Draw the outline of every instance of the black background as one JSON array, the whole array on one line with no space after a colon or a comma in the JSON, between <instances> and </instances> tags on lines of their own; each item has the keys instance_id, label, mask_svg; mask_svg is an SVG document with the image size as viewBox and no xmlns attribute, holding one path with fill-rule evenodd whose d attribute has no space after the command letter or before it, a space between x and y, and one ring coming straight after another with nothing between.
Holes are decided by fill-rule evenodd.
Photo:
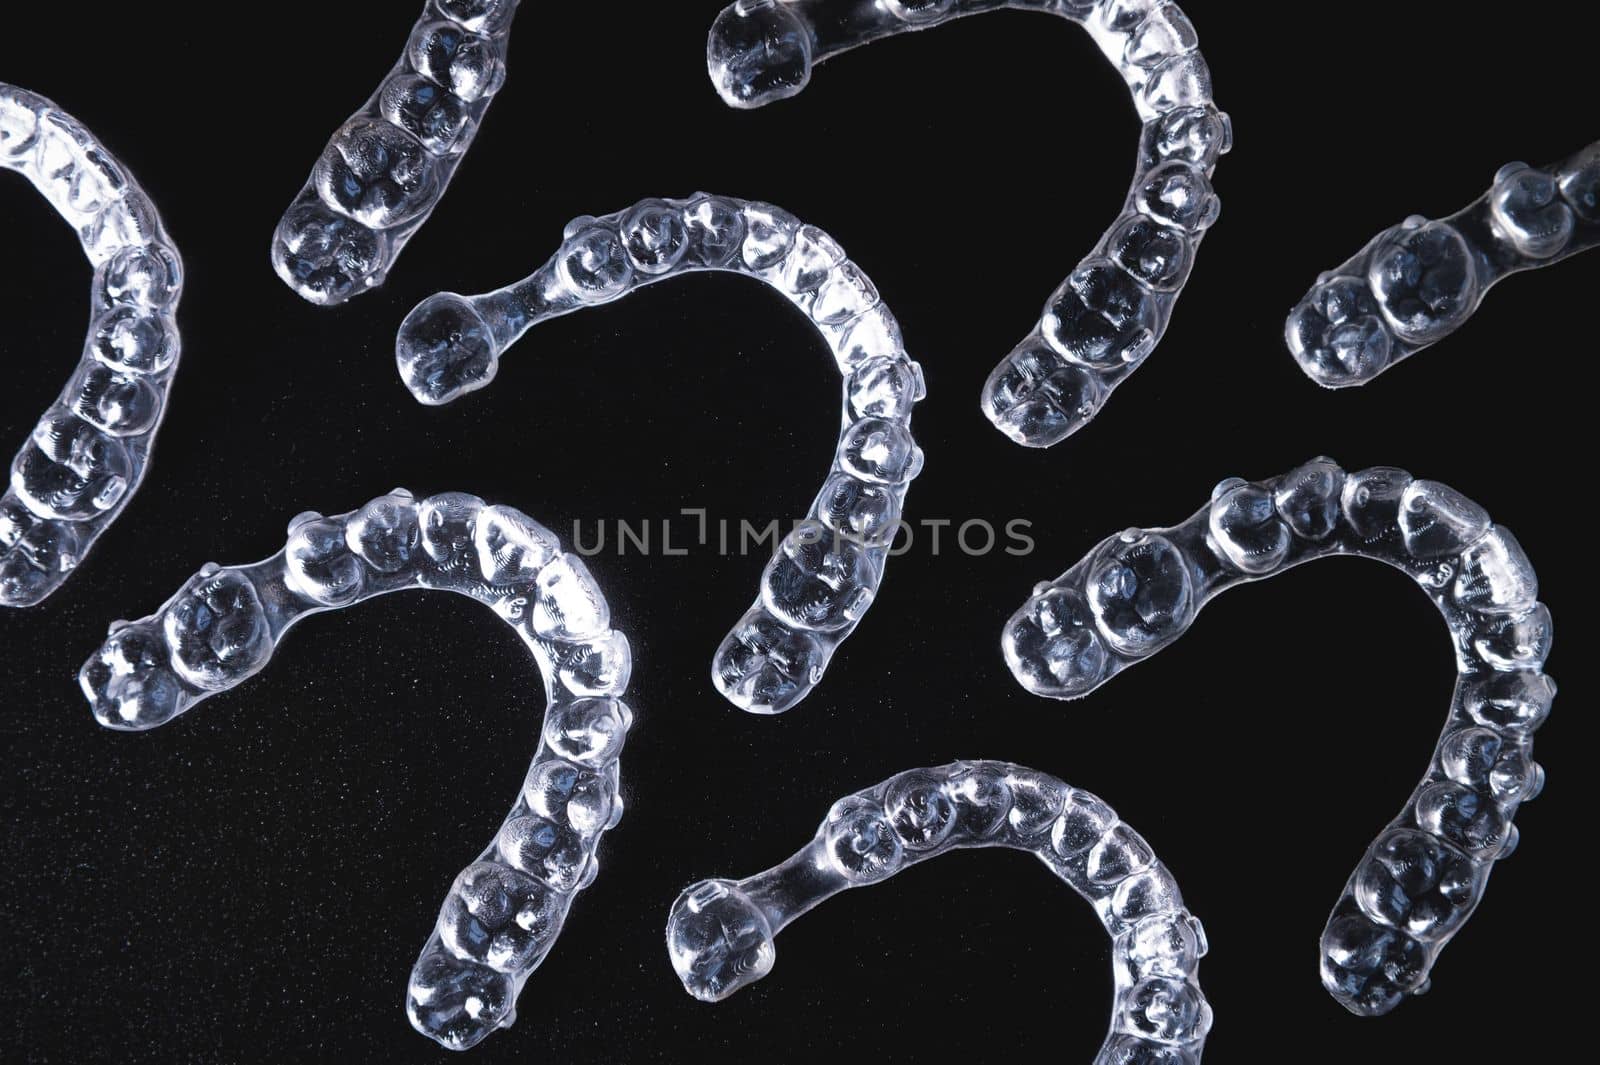
<instances>
[{"instance_id":1,"label":"black background","mask_svg":"<svg viewBox=\"0 0 1600 1065\"><path fill-rule=\"evenodd\" d=\"M1588 576L1564 549L1588 486L1585 414L1556 397L1586 390L1597 265L1587 258L1504 283L1462 332L1364 389L1326 393L1305 380L1281 345L1282 315L1316 278L1406 213L1447 214L1481 194L1503 162L1558 160L1595 137L1594 5L1567 3L1488 22L1454 3L1287 5L1187 2L1237 137L1216 178L1224 206L1162 344L1087 430L1044 453L1012 446L977 411L979 385L1113 216L1131 171L1136 125L1123 85L1081 31L1052 19L1012 12L878 44L825 65L802 97L749 115L724 109L706 81L701 49L718 3L525 5L513 34L510 79L449 193L380 290L333 311L305 305L271 275L268 237L328 136L400 54L413 4L349 3L192 5L8 5L0 31L0 77L49 96L100 136L151 193L185 258L184 356L149 478L79 572L43 607L1 613L0 1059L38 1062L443 1061L403 1016L404 981L452 877L488 839L517 791L542 709L537 672L513 634L465 598L399 595L305 623L261 676L149 735L111 734L93 723L73 677L112 619L148 614L203 562L243 563L274 553L298 510L346 511L399 483L421 493L458 489L521 508L570 538L573 521L663 519L691 506L734 521L795 517L817 488L836 430L837 384L819 340L780 298L738 278L696 276L542 326L512 351L492 389L437 410L414 404L393 369L392 336L405 311L433 290L486 291L526 274L553 250L567 218L700 189L774 201L836 236L877 282L929 379L914 429L928 457L906 517L1032 521L1032 556L917 550L892 561L878 601L810 699L776 720L733 712L706 678L711 650L751 598L764 557L600 555L590 561L635 649L635 730L624 759L628 815L601 845L602 872L520 999L519 1022L470 1053L491 1061L1090 1060L1107 1019L1107 942L1089 909L1022 854L963 852L830 902L780 936L780 962L769 979L714 1008L688 999L667 964L660 931L675 892L702 875L754 873L802 846L834 799L905 768L963 757L1016 759L1104 795L1169 863L1212 938L1201 976L1218 1018L1209 1045L1216 1060L1531 1060L1567 1054L1588 982L1590 901L1577 868L1589 823L1583 678L1562 653L1586 643ZM1029 593L1122 525L1178 522L1226 475L1271 476L1321 452L1347 466L1393 463L1460 488L1513 528L1542 574L1561 636L1551 670L1567 684L1538 750L1551 784L1519 820L1524 842L1436 968L1433 992L1378 1020L1352 1018L1320 989L1317 934L1351 867L1421 774L1451 690L1450 644L1426 599L1381 565L1327 563L1220 598L1178 644L1078 704L1033 699L1013 683L995 647L1000 623ZM70 232L20 179L0 179L0 343L7 375L0 442L18 444L78 358L90 272Z\"/></svg>"}]
</instances>

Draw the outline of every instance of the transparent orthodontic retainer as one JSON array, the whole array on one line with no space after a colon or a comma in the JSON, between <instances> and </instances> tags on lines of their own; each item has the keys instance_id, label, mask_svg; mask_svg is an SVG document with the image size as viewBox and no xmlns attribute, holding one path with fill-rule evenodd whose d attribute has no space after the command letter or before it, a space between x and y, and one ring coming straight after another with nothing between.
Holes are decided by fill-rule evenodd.
<instances>
[{"instance_id":1,"label":"transparent orthodontic retainer","mask_svg":"<svg viewBox=\"0 0 1600 1065\"><path fill-rule=\"evenodd\" d=\"M582 560L562 551L555 535L519 511L456 492L419 499L399 488L348 514L330 517L308 512L291 521L286 547L270 558L247 566L206 566L153 616L113 625L107 643L81 668L80 683L99 723L130 731L151 729L264 670L284 632L305 617L394 592L417 590L460 593L490 607L524 640L543 678L546 706L540 741L520 793L493 840L455 880L409 979L406 1008L413 1026L448 1049L465 1050L514 1020L517 995L554 944L576 895L596 878L599 837L622 817L619 758L633 715L622 699L632 671L627 638L611 628L609 607Z\"/></svg>"},{"instance_id":2,"label":"transparent orthodontic retainer","mask_svg":"<svg viewBox=\"0 0 1600 1065\"><path fill-rule=\"evenodd\" d=\"M1347 883L1321 938L1322 984L1343 1006L1360 1015L1386 1014L1408 995L1425 992L1436 957L1477 908L1494 862L1510 855L1519 841L1512 817L1543 787L1544 771L1532 758L1532 734L1545 719L1557 688L1543 670L1553 631L1531 564L1510 531L1492 523L1484 509L1449 487L1388 466L1348 473L1321 457L1261 483L1232 478L1218 484L1209 503L1180 525L1162 529L1129 529L1106 540L1054 581L1042 584L1005 625L1001 648L1014 677L1031 692L1057 699L1077 699L1181 637L1210 598L1313 560L1349 556L1384 562L1414 579L1444 616L1453 640L1459 670L1449 715L1427 771L1399 815L1376 837Z\"/></svg>"}]
</instances>

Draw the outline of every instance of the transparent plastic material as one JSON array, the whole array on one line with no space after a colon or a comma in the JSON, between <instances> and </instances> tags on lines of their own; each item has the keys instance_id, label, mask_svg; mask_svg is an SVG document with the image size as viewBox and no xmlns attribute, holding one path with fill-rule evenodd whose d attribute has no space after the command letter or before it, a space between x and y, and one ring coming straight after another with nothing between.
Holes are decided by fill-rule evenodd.
<instances>
[{"instance_id":1,"label":"transparent plastic material","mask_svg":"<svg viewBox=\"0 0 1600 1065\"><path fill-rule=\"evenodd\" d=\"M1286 344L1304 372L1319 384L1336 389L1364 384L1399 362L1453 333L1469 319L1490 287L1507 275L1549 265L1600 244L1600 141L1559 164L1538 169L1517 161L1500 169L1489 192L1462 210L1440 221L1415 215L1376 236L1362 251L1335 270L1320 275L1315 286L1290 313L1285 326Z\"/></svg>"},{"instance_id":2,"label":"transparent plastic material","mask_svg":"<svg viewBox=\"0 0 1600 1065\"><path fill-rule=\"evenodd\" d=\"M782 864L742 880L710 879L689 886L673 904L666 931L670 960L688 992L701 1001L717 1002L770 973L775 960L774 936L795 919L842 890L877 883L918 862L958 848L1003 847L1031 852L1091 905L1112 939L1113 1011L1109 1034L1095 1059L1097 1065L1192 1065L1199 1060L1213 1016L1196 979L1199 961L1208 948L1201 923L1186 910L1177 882L1144 840L1100 799L1038 771L998 761L962 761L934 768L909 770L836 802L810 843Z\"/></svg>"},{"instance_id":3,"label":"transparent plastic material","mask_svg":"<svg viewBox=\"0 0 1600 1065\"><path fill-rule=\"evenodd\" d=\"M756 713L780 713L797 704L819 682L834 651L862 618L878 588L909 482L921 471L923 456L909 432L912 407L926 395L921 367L907 356L899 326L868 277L830 236L772 205L700 193L683 200L650 199L603 218L581 217L566 225L561 249L523 281L484 295L435 294L417 306L403 322L396 342L401 377L419 402L440 405L493 380L501 354L538 322L613 301L646 284L698 270L737 273L772 286L799 308L827 342L844 380L842 426L831 470L808 514L780 543L762 576L760 596L716 651L711 672L718 690L739 708Z\"/></svg>"},{"instance_id":4,"label":"transparent plastic material","mask_svg":"<svg viewBox=\"0 0 1600 1065\"><path fill-rule=\"evenodd\" d=\"M1191 23L1174 3L1149 0L741 0L720 13L708 35L707 70L724 102L737 108L754 108L797 94L808 84L813 66L844 51L891 35L929 28L962 16L1008 8L1057 14L1082 26L1127 82L1143 127L1136 170L1122 213L1092 251L1050 297L1033 331L993 370L981 394L985 415L1012 440L1031 447L1051 447L1091 421L1113 391L1153 349L1163 334L1202 237L1218 215L1220 205L1209 181L1218 157L1231 148L1231 125L1212 102L1211 77Z\"/></svg>"},{"instance_id":5,"label":"transparent plastic material","mask_svg":"<svg viewBox=\"0 0 1600 1065\"><path fill-rule=\"evenodd\" d=\"M520 794L491 844L457 877L410 977L406 1006L413 1026L449 1049L465 1049L514 1020L516 996L557 939L574 896L596 878L598 840L622 815L618 760L633 716L622 698L631 674L630 644L610 626L609 607L582 560L562 552L555 535L517 510L456 492L419 500L399 488L349 514L329 518L306 512L290 522L285 549L256 564L223 568L208 564L156 613L139 621L114 623L108 641L82 668L79 681L100 724L117 730L145 730L163 724L211 695L231 689L264 668L285 631L301 618L399 590L439 590L463 594L491 607L525 641L542 675L547 703L539 745Z\"/></svg>"},{"instance_id":6,"label":"transparent plastic material","mask_svg":"<svg viewBox=\"0 0 1600 1065\"><path fill-rule=\"evenodd\" d=\"M306 183L277 226L271 251L275 272L300 296L317 305L336 305L382 284L404 247L436 207L475 136L492 99L504 83L510 26L520 0L428 0L401 58L369 100L332 136Z\"/></svg>"},{"instance_id":7,"label":"transparent plastic material","mask_svg":"<svg viewBox=\"0 0 1600 1065\"><path fill-rule=\"evenodd\" d=\"M79 363L69 382L13 460L8 489L0 499L0 606L23 607L37 604L62 585L138 489L147 468L181 350L175 315L183 284L182 262L148 197L125 168L82 125L44 98L0 81L0 166L24 175L74 229L95 272L90 291L90 322Z\"/></svg>"},{"instance_id":8,"label":"transparent plastic material","mask_svg":"<svg viewBox=\"0 0 1600 1065\"><path fill-rule=\"evenodd\" d=\"M1164 529L1130 529L1106 540L1054 582L1038 585L1032 598L1007 622L1002 641L1005 658L1020 684L1036 694L1067 700L1085 695L1117 673L1180 637L1206 602L1228 588L1276 574L1308 560L1346 555L1383 561L1413 577L1443 614L1454 640L1459 672L1449 716L1428 771L1399 815L1378 836L1347 883L1320 942L1323 986L1353 1013L1386 1014L1408 994L1423 993L1437 955L1479 904L1493 862L1512 853L1518 838L1512 818L1543 787L1544 771L1532 758L1532 734L1545 719L1557 688L1542 670L1553 632L1533 569L1511 532L1493 524L1484 510L1449 487L1385 466L1347 474L1329 459L1318 458L1282 476L1253 484L1233 477L1218 484L1210 503L1180 525Z\"/></svg>"}]
</instances>

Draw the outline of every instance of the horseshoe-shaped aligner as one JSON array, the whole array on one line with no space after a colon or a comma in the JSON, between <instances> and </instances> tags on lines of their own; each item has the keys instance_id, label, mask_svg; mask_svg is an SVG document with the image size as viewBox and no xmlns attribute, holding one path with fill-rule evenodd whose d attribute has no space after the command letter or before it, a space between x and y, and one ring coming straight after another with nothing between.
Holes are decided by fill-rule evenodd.
<instances>
[{"instance_id":1,"label":"horseshoe-shaped aligner","mask_svg":"<svg viewBox=\"0 0 1600 1065\"><path fill-rule=\"evenodd\" d=\"M1278 573L1309 560L1346 554L1387 563L1415 579L1443 614L1454 640L1459 672L1449 716L1430 767L1399 816L1378 836L1347 883L1321 940L1321 971L1325 988L1354 1013L1377 1016L1425 989L1436 957L1481 900L1493 861L1510 855L1518 840L1512 817L1543 788L1544 772L1532 759L1532 733L1544 721L1557 688L1541 669L1553 640L1550 615L1538 600L1536 575L1516 540L1478 505L1444 485L1384 466L1347 474L1329 459L1318 458L1283 476L1254 484L1233 477L1217 485L1210 503L1180 525L1164 529L1131 529L1109 538L1055 581L1037 587L1032 598L1006 623L1003 653L1018 682L1034 693L1067 700L1083 696L1120 671L1179 638L1207 600L1229 588Z\"/></svg>"},{"instance_id":2,"label":"horseshoe-shaped aligner","mask_svg":"<svg viewBox=\"0 0 1600 1065\"><path fill-rule=\"evenodd\" d=\"M900 327L868 277L829 235L772 205L701 194L682 200L650 199L604 218L581 217L566 225L562 248L528 278L486 295L435 294L416 307L400 326L396 357L403 381L420 402L439 405L490 383L502 352L538 322L617 299L639 287L683 273L712 270L750 276L778 290L806 315L826 341L844 378L842 428L832 469L808 516L780 543L762 576L760 596L716 651L711 674L719 691L742 710L777 714L797 704L819 682L834 651L856 626L878 589L909 481L921 470L923 458L910 433L911 409L926 393L921 367L906 355Z\"/></svg>"},{"instance_id":3,"label":"horseshoe-shaped aligner","mask_svg":"<svg viewBox=\"0 0 1600 1065\"><path fill-rule=\"evenodd\" d=\"M1317 383L1333 389L1360 385L1460 328L1475 311L1488 289L1507 275L1549 265L1600 244L1600 141L1561 163L1537 169L1517 161L1500 169L1489 192L1460 211L1440 221L1414 216L1378 235L1345 264L1325 274L1291 312L1285 324L1285 341L1302 370Z\"/></svg>"},{"instance_id":4,"label":"horseshoe-shaped aligner","mask_svg":"<svg viewBox=\"0 0 1600 1065\"><path fill-rule=\"evenodd\" d=\"M1163 333L1202 238L1220 209L1210 181L1217 159L1231 148L1231 122L1212 102L1210 75L1189 20L1174 3L1156 0L742 0L720 13L709 33L707 67L719 94L732 107L753 108L797 94L808 84L812 66L845 51L890 35L925 29L963 16L1007 8L1052 13L1082 25L1129 85L1143 128L1136 171L1122 214L1049 300L1035 328L992 372L982 390L982 409L993 424L1018 444L1051 447L1085 425L1098 413L1112 391L1153 350Z\"/></svg>"},{"instance_id":5,"label":"horseshoe-shaped aligner","mask_svg":"<svg viewBox=\"0 0 1600 1065\"><path fill-rule=\"evenodd\" d=\"M181 260L148 197L124 167L84 127L45 98L0 81L0 166L24 175L75 230L95 272L92 284L90 325L77 371L12 462L9 488L0 499L0 606L34 606L60 587L137 490L145 473L181 348L175 317L183 281Z\"/></svg>"},{"instance_id":6,"label":"horseshoe-shaped aligner","mask_svg":"<svg viewBox=\"0 0 1600 1065\"><path fill-rule=\"evenodd\" d=\"M272 242L272 263L281 280L314 305L335 305L381 285L406 244L434 210L475 137L494 94L504 85L510 26L520 0L428 0L402 56L373 95L331 138L307 181L279 223Z\"/></svg>"},{"instance_id":7,"label":"horseshoe-shaped aligner","mask_svg":"<svg viewBox=\"0 0 1600 1065\"><path fill-rule=\"evenodd\" d=\"M687 992L704 1001L718 1001L768 974L775 960L774 936L796 918L840 891L881 881L914 864L957 848L1000 847L1029 851L1092 905L1113 941L1114 1009L1109 1033L1095 1060L1098 1065L1192 1065L1199 1061L1212 1014L1197 981L1198 962L1208 949L1201 923L1185 909L1178 884L1145 841L1100 799L1035 770L996 761L959 761L941 767L909 770L836 802L810 843L780 865L742 880L706 879L686 889L673 904L666 931L669 956Z\"/></svg>"},{"instance_id":8,"label":"horseshoe-shaped aligner","mask_svg":"<svg viewBox=\"0 0 1600 1065\"><path fill-rule=\"evenodd\" d=\"M413 1026L449 1049L465 1049L515 1020L515 998L558 937L573 897L595 879L599 838L622 816L618 760L633 715L621 699L632 669L626 637L610 628L610 610L582 560L562 553L556 535L514 509L455 492L418 500L399 488L351 513L330 518L307 512L290 522L287 547L263 562L233 567L206 566L153 616L113 625L109 640L82 668L79 680L99 723L113 729L142 730L161 725L211 695L231 689L265 667L284 631L303 617L406 589L441 590L464 594L491 607L526 642L543 676L547 704L540 743L519 796L492 843L457 877L409 979L407 1009Z\"/></svg>"}]
</instances>

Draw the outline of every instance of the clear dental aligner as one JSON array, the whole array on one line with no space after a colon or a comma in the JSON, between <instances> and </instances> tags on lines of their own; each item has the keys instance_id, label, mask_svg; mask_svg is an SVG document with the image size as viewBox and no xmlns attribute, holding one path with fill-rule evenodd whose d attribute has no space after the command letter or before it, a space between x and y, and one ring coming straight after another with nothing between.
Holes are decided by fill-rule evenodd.
<instances>
[{"instance_id":1,"label":"clear dental aligner","mask_svg":"<svg viewBox=\"0 0 1600 1065\"><path fill-rule=\"evenodd\" d=\"M414 589L457 592L490 606L525 641L543 676L547 705L539 745L519 797L490 845L457 877L410 977L406 1007L413 1026L449 1049L465 1049L515 1020L515 998L557 939L573 898L597 876L597 842L622 816L618 760L633 715L621 699L632 671L629 643L611 627L608 605L581 559L562 553L556 536L517 510L456 492L419 500L400 488L349 514L331 517L305 512L289 523L287 547L263 562L233 567L206 566L155 614L137 621L115 623L105 644L82 668L79 680L99 723L111 729L144 730L163 724L210 696L233 688L265 667L283 633L301 618L392 592Z\"/></svg>"},{"instance_id":2,"label":"clear dental aligner","mask_svg":"<svg viewBox=\"0 0 1600 1065\"><path fill-rule=\"evenodd\" d=\"M1510 855L1518 839L1512 816L1543 787L1544 770L1532 760L1532 734L1545 719L1557 688L1541 670L1552 641L1551 618L1538 597L1535 573L1515 538L1479 506L1448 487L1386 466L1347 474L1328 458L1318 458L1283 476L1254 484L1233 477L1218 484L1209 503L1181 525L1164 529L1131 529L1109 538L1054 582L1038 585L1032 598L1008 621L1002 639L1004 657L1020 684L1037 694L1065 700L1084 696L1118 672L1179 638L1205 603L1228 588L1278 573L1312 559L1344 555L1381 560L1414 578L1445 617L1455 646L1459 669L1450 714L1427 773L1402 810L1368 849L1334 909L1320 944L1324 987L1354 1014L1379 1015L1426 988L1435 958L1481 900L1493 861Z\"/></svg>"},{"instance_id":3,"label":"clear dental aligner","mask_svg":"<svg viewBox=\"0 0 1600 1065\"><path fill-rule=\"evenodd\" d=\"M53 406L45 414L11 464L9 487L0 498L0 606L23 607L37 604L61 586L137 490L145 472L179 356L180 342L175 316L184 278L181 261L152 203L125 168L82 125L44 98L0 81L0 166L24 175L75 230L95 271L90 294L90 323L78 368Z\"/></svg>"},{"instance_id":4,"label":"clear dental aligner","mask_svg":"<svg viewBox=\"0 0 1600 1065\"><path fill-rule=\"evenodd\" d=\"M316 305L335 305L381 285L404 247L436 207L477 132L491 99L504 83L510 26L519 0L428 0L401 58L366 104L333 135L306 183L276 227L271 256L276 272L296 293Z\"/></svg>"},{"instance_id":5,"label":"clear dental aligner","mask_svg":"<svg viewBox=\"0 0 1600 1065\"><path fill-rule=\"evenodd\" d=\"M1548 265L1600 244L1600 141L1559 164L1536 169L1518 161L1501 168L1487 194L1442 221L1413 216L1376 236L1362 251L1332 272L1324 273L1287 318L1285 342L1305 374L1329 389L1360 385L1460 328L1477 308L1487 290L1507 275Z\"/></svg>"},{"instance_id":6,"label":"clear dental aligner","mask_svg":"<svg viewBox=\"0 0 1600 1065\"><path fill-rule=\"evenodd\" d=\"M1021 445L1048 448L1085 425L1097 414L1113 389L1153 350L1164 331L1199 244L1220 209L1209 180L1218 158L1231 148L1231 123L1211 102L1211 77L1191 24L1175 4L1153 0L740 0L717 16L706 46L708 69L719 94L731 107L753 108L797 94L808 84L813 65L850 49L890 35L929 28L966 15L1008 8L1052 13L1082 25L1129 85L1143 128L1135 175L1120 217L1050 298L1034 330L993 370L982 390L982 409L995 426Z\"/></svg>"},{"instance_id":7,"label":"clear dental aligner","mask_svg":"<svg viewBox=\"0 0 1600 1065\"><path fill-rule=\"evenodd\" d=\"M716 1002L770 973L775 960L774 936L795 919L842 890L877 883L918 862L959 848L1000 847L1029 851L1092 905L1113 941L1114 1008L1109 1033L1095 1060L1098 1065L1192 1065L1199 1061L1212 1016L1197 980L1198 962L1208 949L1201 923L1186 910L1176 881L1145 841L1100 799L1039 771L996 761L959 761L941 767L909 770L836 802L809 844L778 866L742 880L706 879L684 890L672 907L666 930L669 958L688 992L701 1001Z\"/></svg>"},{"instance_id":8,"label":"clear dental aligner","mask_svg":"<svg viewBox=\"0 0 1600 1065\"><path fill-rule=\"evenodd\" d=\"M720 646L713 660L713 683L732 703L751 713L780 713L797 704L820 681L830 657L866 612L880 581L908 485L924 460L909 431L912 406L926 395L922 369L906 355L899 325L870 280L829 235L772 205L699 193L685 200L650 199L604 218L581 217L566 225L562 247L530 277L485 295L434 294L413 310L400 327L396 349L400 375L419 402L438 405L485 386L495 377L501 353L541 321L620 298L638 287L684 273L714 271L748 275L778 290L807 316L828 344L844 379L842 428L832 468L807 517L782 540L762 576L760 596Z\"/></svg>"}]
</instances>

